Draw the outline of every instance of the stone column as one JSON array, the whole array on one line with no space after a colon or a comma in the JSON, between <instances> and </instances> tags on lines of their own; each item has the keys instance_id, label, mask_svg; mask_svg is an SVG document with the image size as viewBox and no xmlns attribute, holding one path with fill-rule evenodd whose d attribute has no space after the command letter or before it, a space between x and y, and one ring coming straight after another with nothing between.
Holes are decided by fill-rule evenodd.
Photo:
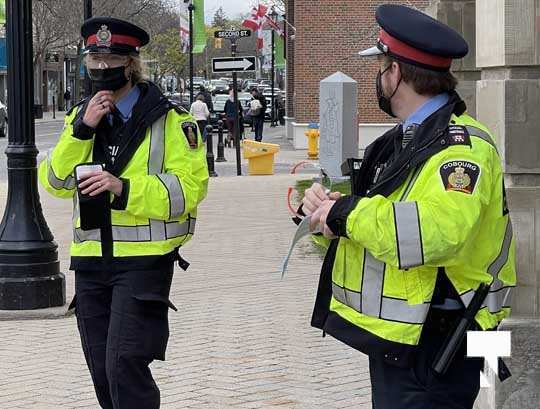
<instances>
[{"instance_id":1,"label":"stone column","mask_svg":"<svg viewBox=\"0 0 540 409\"><path fill-rule=\"evenodd\" d=\"M481 77L481 71L476 65L476 21L475 23L476 7L475 0L433 0L425 11L433 17L442 22L448 25L461 34L469 44L469 54L464 58L459 60L455 60L452 66L452 71L459 81L457 90L467 105L467 111L471 116L476 116L476 83Z\"/></svg>"},{"instance_id":2,"label":"stone column","mask_svg":"<svg viewBox=\"0 0 540 409\"><path fill-rule=\"evenodd\" d=\"M488 126L496 136L504 170L509 203L517 244L518 282L514 292L512 318L503 322L501 329L512 331L512 357L507 360L513 376L502 384L497 383L495 388L482 390L481 396L477 403L477 408L537 408L539 403L540 377L540 140L540 0L476 0L476 7L476 64L482 69L481 79L477 84L477 118Z\"/></svg>"},{"instance_id":3,"label":"stone column","mask_svg":"<svg viewBox=\"0 0 540 409\"><path fill-rule=\"evenodd\" d=\"M346 159L358 157L358 124L357 115L358 85L356 81L341 72L337 72L320 81L320 139L319 143L320 149L320 164L330 177L337 178L342 177L341 165Z\"/></svg>"}]
</instances>

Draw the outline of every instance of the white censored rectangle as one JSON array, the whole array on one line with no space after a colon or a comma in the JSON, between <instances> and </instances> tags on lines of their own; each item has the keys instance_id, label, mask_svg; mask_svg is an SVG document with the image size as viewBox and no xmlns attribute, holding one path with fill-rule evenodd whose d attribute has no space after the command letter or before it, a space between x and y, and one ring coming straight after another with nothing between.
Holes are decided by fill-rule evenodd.
<instances>
[{"instance_id":1,"label":"white censored rectangle","mask_svg":"<svg viewBox=\"0 0 540 409\"><path fill-rule=\"evenodd\" d=\"M486 358L491 357L511 357L511 331L467 331L467 357L482 357Z\"/></svg>"}]
</instances>

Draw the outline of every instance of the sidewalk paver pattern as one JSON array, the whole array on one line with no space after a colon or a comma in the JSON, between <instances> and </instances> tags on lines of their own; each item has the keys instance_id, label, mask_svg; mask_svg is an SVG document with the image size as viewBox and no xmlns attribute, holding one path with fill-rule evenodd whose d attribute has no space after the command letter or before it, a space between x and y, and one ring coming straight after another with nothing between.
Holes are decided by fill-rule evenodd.
<instances>
[{"instance_id":1,"label":"sidewalk paver pattern","mask_svg":"<svg viewBox=\"0 0 540 409\"><path fill-rule=\"evenodd\" d=\"M200 206L196 236L181 254L192 264L187 273L177 268L170 298L180 311L170 313L171 334L166 362L153 362L152 369L162 393L162 407L167 409L244 408L370 408L370 383L366 357L309 326L322 257L305 240L295 252L285 279L281 281L277 270L295 229L286 210L285 201L287 187L294 184L296 176L276 175L265 177L219 177L211 180L208 199ZM81 349L74 316L68 318L51 320L0 320L0 409L64 409L98 408ZM69 201L60 201L40 192L45 215L58 243L62 267L67 274L68 303L73 295L73 273L67 271L71 205ZM6 202L4 185L1 201Z\"/></svg>"}]
</instances>

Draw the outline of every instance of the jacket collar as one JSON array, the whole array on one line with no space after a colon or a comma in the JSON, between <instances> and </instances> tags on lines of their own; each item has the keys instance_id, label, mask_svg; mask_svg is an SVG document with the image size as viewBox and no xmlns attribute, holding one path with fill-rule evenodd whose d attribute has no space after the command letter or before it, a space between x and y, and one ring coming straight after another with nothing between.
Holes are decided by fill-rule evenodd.
<instances>
[{"instance_id":1,"label":"jacket collar","mask_svg":"<svg viewBox=\"0 0 540 409\"><path fill-rule=\"evenodd\" d=\"M432 114L421 124L412 140L399 154L389 167L386 168L379 178L377 184L370 189L368 196L373 196L377 194L381 194L386 196L390 194L402 184L408 176L410 169L415 167L424 162L430 157L444 149L449 145L436 142L441 142L447 130L452 114L459 116L465 112L466 106L464 102L456 92L452 90L448 102L437 111ZM381 137L383 143L378 144L393 152L394 148L393 141L397 132L401 132L400 125L398 125Z\"/></svg>"}]
</instances>

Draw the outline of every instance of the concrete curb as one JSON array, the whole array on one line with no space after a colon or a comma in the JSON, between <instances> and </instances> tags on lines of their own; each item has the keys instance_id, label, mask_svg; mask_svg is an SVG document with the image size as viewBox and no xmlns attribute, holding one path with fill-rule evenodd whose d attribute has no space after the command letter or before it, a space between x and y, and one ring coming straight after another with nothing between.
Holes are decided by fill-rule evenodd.
<instances>
[{"instance_id":1,"label":"concrete curb","mask_svg":"<svg viewBox=\"0 0 540 409\"><path fill-rule=\"evenodd\" d=\"M63 305L65 306L49 308L32 310L0 310L0 321L11 321L32 320L59 319L68 318L74 315L74 309L68 311L68 304Z\"/></svg>"},{"instance_id":2,"label":"concrete curb","mask_svg":"<svg viewBox=\"0 0 540 409\"><path fill-rule=\"evenodd\" d=\"M64 118L56 118L58 119L53 119L39 120L35 121L35 124L39 124L55 122L63 122L64 120Z\"/></svg>"}]
</instances>

